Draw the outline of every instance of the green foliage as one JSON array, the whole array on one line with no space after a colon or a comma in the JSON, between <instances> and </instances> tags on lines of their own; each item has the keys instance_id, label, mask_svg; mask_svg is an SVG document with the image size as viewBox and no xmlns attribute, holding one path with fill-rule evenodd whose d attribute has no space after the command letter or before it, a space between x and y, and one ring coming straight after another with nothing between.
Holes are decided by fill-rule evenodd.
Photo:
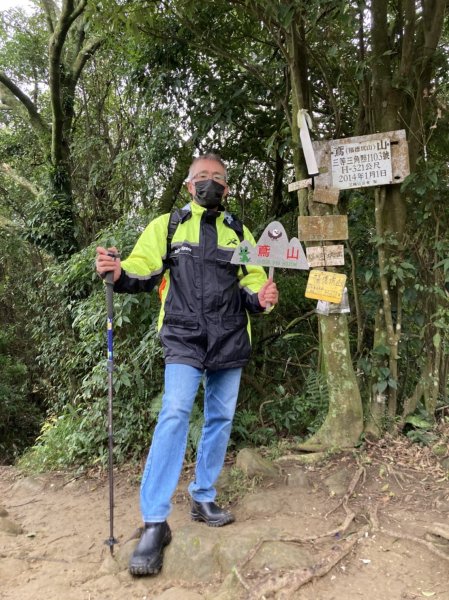
<instances>
[{"instance_id":1,"label":"green foliage","mask_svg":"<svg viewBox=\"0 0 449 600\"><path fill-rule=\"evenodd\" d=\"M260 420L258 415L250 410L244 408L237 411L234 420L231 437L231 443L238 445L268 445L274 441L276 432L274 427L261 426Z\"/></svg>"},{"instance_id":2,"label":"green foliage","mask_svg":"<svg viewBox=\"0 0 449 600\"><path fill-rule=\"evenodd\" d=\"M91 405L74 407L66 404L59 416L54 415L46 420L34 446L25 452L18 463L19 467L28 472L37 472L95 465L106 466L108 458L108 405L106 397L94 401ZM144 402L138 394L130 393L125 399L120 395L114 399L113 408L114 462L119 465L125 461L139 462L151 440L151 432L154 427L157 411L158 398Z\"/></svg>"},{"instance_id":3,"label":"green foliage","mask_svg":"<svg viewBox=\"0 0 449 600\"><path fill-rule=\"evenodd\" d=\"M101 39L102 45L86 63L75 90L63 98L64 161L54 165L50 140L54 119L48 86L48 32L44 9L38 6L31 17L18 10L0 13L0 70L25 89L42 117L40 128L23 105L2 87L0 146L0 334L8 336L12 346L0 353L5 417L18 442L7 441L10 457L27 445L44 401L49 415L36 448L36 461L56 469L73 463L105 463L107 394L104 286L93 273L94 245L117 245L126 256L140 231L155 213L165 188L170 187L180 150L219 150L230 166L231 193L227 205L258 235L272 218L281 218L289 235L297 235L297 196L285 190L294 173L292 162L295 152L291 96L296 87L291 58L291 31L301 32L300 44L309 58L300 67L304 98L317 127L311 137L327 139L368 132L376 118L376 104L392 105L374 85L373 72L386 57L393 68L400 54L401 8L387 7L391 30L383 56L372 57L373 38L366 38L361 49L360 5L342 2L286 2L200 3L189 0L164 5L106 0L97 5L92 2L70 30L61 55L62 87L70 77L78 43ZM441 351L440 394L444 397L449 309L442 285L449 281L447 183L447 53L444 38L435 57L436 78L426 84L424 102L415 102L414 82L403 82L392 72L401 127L409 127L408 113L415 105L420 129L410 128L409 143L424 155L401 188L407 200L407 228L402 239L395 234L375 235L373 189L342 191L338 211L348 213L350 233L347 256L356 276L347 285L359 289L360 319L349 322L365 397L398 389L399 406L419 380L421 368ZM233 443L275 444L280 436L305 436L316 430L325 414L328 398L322 377L316 317L302 319L315 305L304 298L305 274L275 270L282 301L269 318L253 318L253 358L245 373L252 382L242 388L232 436ZM157 414L162 386L162 357L155 330L159 305L155 294L140 297L116 296L114 398L117 462L136 458L146 451ZM380 274L386 276L401 319L398 379L391 377L389 348L377 342ZM194 409L188 445L190 454L197 444L203 418L198 403ZM15 416L21 411L34 417L25 434ZM386 269L379 273L378 247L388 247ZM182 193L168 199L181 205L186 198ZM374 26L368 5L362 15ZM390 228L402 227L403 213ZM417 32L424 21L417 15ZM60 257L57 265L48 252Z\"/></svg>"},{"instance_id":4,"label":"green foliage","mask_svg":"<svg viewBox=\"0 0 449 600\"><path fill-rule=\"evenodd\" d=\"M46 377L39 383L52 415L41 434L35 459L42 462L46 468L59 468L78 462L85 464L104 464L107 454L107 406L108 388L106 366L106 305L103 282L94 274L95 246L99 243L103 245L116 244L126 254L134 242L137 231L146 224L147 218L141 215L124 221L115 228L113 237L108 231L98 241L61 263L51 265L39 275L34 301L41 310L39 319L33 322L31 330L34 342L39 349L36 360ZM136 459L147 449L154 420L151 404L162 388L162 356L156 333L156 322L160 303L155 293L139 297L114 294L114 341L115 367L113 376L114 394L114 422L117 462Z\"/></svg>"},{"instance_id":5,"label":"green foliage","mask_svg":"<svg viewBox=\"0 0 449 600\"><path fill-rule=\"evenodd\" d=\"M426 410L420 406L414 414L408 415L404 421L405 425L403 431L410 440L423 446L427 446L436 441L438 437L434 431L435 423L433 416L428 414Z\"/></svg>"},{"instance_id":6,"label":"green foliage","mask_svg":"<svg viewBox=\"0 0 449 600\"><path fill-rule=\"evenodd\" d=\"M30 321L36 316L34 304L29 301L30 287L28 283L33 278L36 257L23 242L17 234L16 229L2 223L2 214L0 210L0 463L11 463L29 445L33 443L43 417L42 399L35 384L37 373L32 345L30 341Z\"/></svg>"},{"instance_id":7,"label":"green foliage","mask_svg":"<svg viewBox=\"0 0 449 600\"><path fill-rule=\"evenodd\" d=\"M258 477L249 478L242 470L235 466L232 466L230 470L224 472L225 475L223 485L221 485L221 481L219 480L218 484L217 502L221 505L227 505L235 503L249 493L254 492L260 480Z\"/></svg>"},{"instance_id":8,"label":"green foliage","mask_svg":"<svg viewBox=\"0 0 449 600\"><path fill-rule=\"evenodd\" d=\"M46 420L42 427L40 436L36 439L36 444L25 452L18 462L19 468L30 473L43 472L49 470L58 470L74 464L82 456L83 438L79 434L79 430L81 418L79 412L71 407L67 407L59 416L54 415Z\"/></svg>"},{"instance_id":9,"label":"green foliage","mask_svg":"<svg viewBox=\"0 0 449 600\"><path fill-rule=\"evenodd\" d=\"M41 412L38 406L30 401L29 379L27 366L16 357L10 354L8 349L13 345L14 332L11 328L7 331L0 329L0 464L12 462L28 445L32 443L38 430L37 425L41 417Z\"/></svg>"},{"instance_id":10,"label":"green foliage","mask_svg":"<svg viewBox=\"0 0 449 600\"><path fill-rule=\"evenodd\" d=\"M397 382L391 375L390 369L388 366L388 358L390 355L390 348L382 344L378 344L368 355L360 357L357 364L360 370L371 382L373 394L383 394L388 388L397 389Z\"/></svg>"},{"instance_id":11,"label":"green foliage","mask_svg":"<svg viewBox=\"0 0 449 600\"><path fill-rule=\"evenodd\" d=\"M287 391L284 386L279 385L273 394L273 398L262 403L257 414L248 409L242 409L237 411L235 418L232 435L232 440L238 445L244 444L259 445L271 445L280 437L289 436L307 437L315 432L323 422L327 411L328 403L328 393L327 386L324 376L311 370L305 381L304 392L300 395Z\"/></svg>"}]
</instances>

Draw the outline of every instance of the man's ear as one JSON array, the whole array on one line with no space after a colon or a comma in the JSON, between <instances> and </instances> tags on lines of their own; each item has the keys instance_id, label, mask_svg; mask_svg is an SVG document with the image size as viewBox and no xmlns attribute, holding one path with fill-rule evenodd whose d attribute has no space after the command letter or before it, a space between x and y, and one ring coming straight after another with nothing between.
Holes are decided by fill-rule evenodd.
<instances>
[{"instance_id":1,"label":"man's ear","mask_svg":"<svg viewBox=\"0 0 449 600\"><path fill-rule=\"evenodd\" d=\"M188 191L192 196L195 196L195 188L194 184L190 181L187 181L186 184Z\"/></svg>"}]
</instances>

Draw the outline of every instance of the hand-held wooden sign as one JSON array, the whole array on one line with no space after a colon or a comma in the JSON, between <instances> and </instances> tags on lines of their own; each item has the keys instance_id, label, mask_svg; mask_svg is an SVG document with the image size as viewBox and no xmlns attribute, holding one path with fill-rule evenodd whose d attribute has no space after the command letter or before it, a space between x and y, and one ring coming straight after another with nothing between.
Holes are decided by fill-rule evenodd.
<instances>
[{"instance_id":1,"label":"hand-held wooden sign","mask_svg":"<svg viewBox=\"0 0 449 600\"><path fill-rule=\"evenodd\" d=\"M235 264L259 265L271 268L277 267L284 268L290 268L308 270L309 266L302 246L298 239L294 237L289 240L283 225L279 222L273 220L265 229L255 246L252 246L248 241L244 240L235 250L230 263Z\"/></svg>"},{"instance_id":2,"label":"hand-held wooden sign","mask_svg":"<svg viewBox=\"0 0 449 600\"><path fill-rule=\"evenodd\" d=\"M255 265L259 265L269 267L269 278L273 279L275 267L309 270L309 265L302 246L298 239L294 237L289 240L283 226L280 222L274 221L265 228L256 246L252 246L248 241L244 240L234 251L231 261L232 264Z\"/></svg>"}]
</instances>

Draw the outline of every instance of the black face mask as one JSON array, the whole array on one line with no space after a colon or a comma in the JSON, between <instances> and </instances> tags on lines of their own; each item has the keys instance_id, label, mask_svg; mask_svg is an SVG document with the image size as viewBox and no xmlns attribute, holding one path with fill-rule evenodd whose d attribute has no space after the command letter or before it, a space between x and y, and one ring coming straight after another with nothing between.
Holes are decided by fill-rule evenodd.
<instances>
[{"instance_id":1,"label":"black face mask","mask_svg":"<svg viewBox=\"0 0 449 600\"><path fill-rule=\"evenodd\" d=\"M195 191L196 189L195 199L200 206L213 209L218 207L224 195L225 188L226 187L212 179L195 182Z\"/></svg>"}]
</instances>

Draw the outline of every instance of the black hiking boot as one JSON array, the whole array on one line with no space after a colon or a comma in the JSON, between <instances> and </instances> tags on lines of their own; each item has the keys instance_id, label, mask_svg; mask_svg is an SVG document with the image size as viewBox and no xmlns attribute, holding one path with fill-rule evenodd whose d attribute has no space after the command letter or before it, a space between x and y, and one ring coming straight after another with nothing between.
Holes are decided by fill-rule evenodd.
<instances>
[{"instance_id":1,"label":"black hiking boot","mask_svg":"<svg viewBox=\"0 0 449 600\"><path fill-rule=\"evenodd\" d=\"M129 572L133 575L148 575L157 574L162 567L163 559L163 549L171 542L171 531L166 521L159 523L146 523L139 542L129 562Z\"/></svg>"},{"instance_id":2,"label":"black hiking boot","mask_svg":"<svg viewBox=\"0 0 449 600\"><path fill-rule=\"evenodd\" d=\"M212 527L220 527L232 523L235 519L232 513L221 508L213 502L199 502L192 499L191 516L192 520L197 521L201 521Z\"/></svg>"}]
</instances>

